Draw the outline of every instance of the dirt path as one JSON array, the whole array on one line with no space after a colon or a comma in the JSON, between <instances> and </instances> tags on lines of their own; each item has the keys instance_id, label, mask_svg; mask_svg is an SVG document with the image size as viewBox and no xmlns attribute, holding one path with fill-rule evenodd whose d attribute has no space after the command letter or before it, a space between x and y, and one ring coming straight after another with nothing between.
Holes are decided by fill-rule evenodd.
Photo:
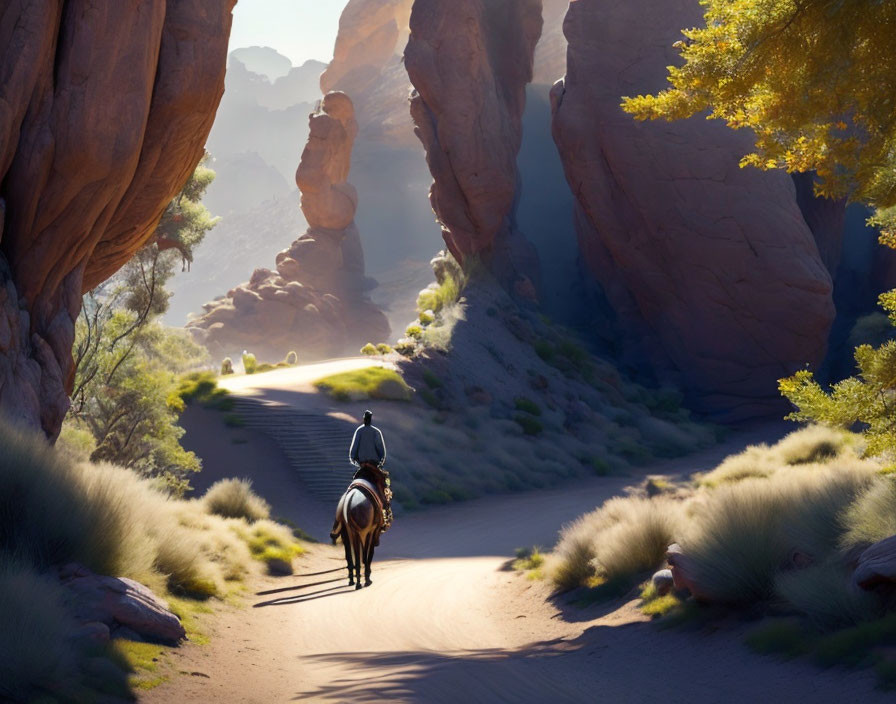
<instances>
[{"instance_id":1,"label":"dirt path","mask_svg":"<svg viewBox=\"0 0 896 704\"><path fill-rule=\"evenodd\" d=\"M374 567L372 587L356 592L347 588L341 547L317 546L297 563L296 577L263 580L246 599L253 608L226 607L211 627L211 645L183 647L171 657L175 669L186 673L143 695L144 702L522 702L768 702L806 700L814 702L885 701L874 689L874 672L823 671L806 662L783 663L753 655L742 644L742 631L735 629L711 634L661 631L644 619L631 602L577 609L551 603L545 585L506 570L507 557L518 545L552 545L558 526L624 489L630 478L597 478L556 490L492 498L405 517L385 536ZM650 468L652 472L676 475L714 466L722 456L758 438L741 436L710 452Z\"/></svg>"}]
</instances>

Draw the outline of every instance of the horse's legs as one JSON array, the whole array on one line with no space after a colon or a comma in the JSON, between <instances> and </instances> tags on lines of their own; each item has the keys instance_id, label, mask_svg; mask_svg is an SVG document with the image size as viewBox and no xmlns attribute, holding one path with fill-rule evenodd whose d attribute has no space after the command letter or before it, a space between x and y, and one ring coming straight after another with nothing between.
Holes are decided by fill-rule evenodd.
<instances>
[{"instance_id":1,"label":"horse's legs","mask_svg":"<svg viewBox=\"0 0 896 704\"><path fill-rule=\"evenodd\" d=\"M360 534L357 530L350 531L355 570L356 580L355 586L356 590L362 588L361 577L361 564L363 560L362 543Z\"/></svg>"},{"instance_id":2,"label":"horse's legs","mask_svg":"<svg viewBox=\"0 0 896 704\"><path fill-rule=\"evenodd\" d=\"M349 586L355 585L353 573L354 566L352 558L352 554L350 540L350 536L349 532L345 526L343 526L341 532L341 538L344 546L349 578Z\"/></svg>"},{"instance_id":3,"label":"horse's legs","mask_svg":"<svg viewBox=\"0 0 896 704\"><path fill-rule=\"evenodd\" d=\"M365 586L369 586L373 583L370 578L371 570L371 564L374 547L375 529L366 534L364 544L364 566Z\"/></svg>"}]
</instances>

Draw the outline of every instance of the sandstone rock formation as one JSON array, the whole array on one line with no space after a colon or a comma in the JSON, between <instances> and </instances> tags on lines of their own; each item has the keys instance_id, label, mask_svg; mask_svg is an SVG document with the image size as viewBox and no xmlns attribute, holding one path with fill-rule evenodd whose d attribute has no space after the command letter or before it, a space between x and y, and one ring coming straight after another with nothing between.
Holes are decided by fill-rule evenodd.
<instances>
[{"instance_id":1,"label":"sandstone rock formation","mask_svg":"<svg viewBox=\"0 0 896 704\"><path fill-rule=\"evenodd\" d=\"M302 193L301 207L309 226L307 232L276 256L276 271L257 269L248 282L229 291L226 297L205 305L206 314L188 323L188 329L215 354L233 354L247 348L262 359L277 361L294 349L304 359L326 357L355 351L368 341L384 341L390 333L385 316L365 297L371 283L364 277L364 257L354 220L358 199L356 189L347 182L357 125L351 100L342 92L327 93L316 112L310 116L310 134L295 178Z\"/></svg>"},{"instance_id":2,"label":"sandstone rock formation","mask_svg":"<svg viewBox=\"0 0 896 704\"><path fill-rule=\"evenodd\" d=\"M221 95L233 0L127 0L99 4L82 0L13 0L0 5L0 329L0 413L42 429L51 437L57 434L68 405L67 391L73 375L71 348L82 294L113 274L147 241L165 208L198 162Z\"/></svg>"},{"instance_id":3,"label":"sandstone rock formation","mask_svg":"<svg viewBox=\"0 0 896 704\"><path fill-rule=\"evenodd\" d=\"M627 337L627 349L669 376L675 376L694 407L732 419L767 413L778 398L776 380L808 364L820 363L834 314L830 279L810 230L798 208L791 179L785 174L738 168L738 159L751 148L751 137L700 117L673 123L637 123L620 109L620 97L663 89L667 65L677 60L672 44L680 37L679 28L693 26L701 19L696 0L638 0L609 4L595 0L571 2L564 29L569 43L567 77L553 89L554 135L571 189L577 198L577 227L581 252L594 275L600 282Z\"/></svg>"},{"instance_id":4,"label":"sandstone rock formation","mask_svg":"<svg viewBox=\"0 0 896 704\"><path fill-rule=\"evenodd\" d=\"M340 18L333 59L320 78L321 92L341 91L347 93L354 101L362 137L396 146L415 146L411 122L407 110L407 101L410 85L406 72L401 63L401 55L408 37L408 26L413 0L349 0Z\"/></svg>"},{"instance_id":5,"label":"sandstone rock formation","mask_svg":"<svg viewBox=\"0 0 896 704\"><path fill-rule=\"evenodd\" d=\"M426 149L427 161L434 180L430 195L448 249L465 266L473 257L481 257L505 269L500 277L508 282L523 281L519 273L531 270L532 251L520 238L512 218L518 185L516 158L521 144L521 119L525 103L525 88L532 78L533 54L542 29L541 0L462 0L451 4L432 0L416 0L410 20L411 33L405 53L405 64L415 91L410 104L417 134Z\"/></svg>"},{"instance_id":6,"label":"sandstone rock formation","mask_svg":"<svg viewBox=\"0 0 896 704\"><path fill-rule=\"evenodd\" d=\"M567 42L563 32L564 19L569 6L569 0L543 0L543 30L535 51L533 76L532 83L551 85L564 76L566 72L566 62Z\"/></svg>"}]
</instances>

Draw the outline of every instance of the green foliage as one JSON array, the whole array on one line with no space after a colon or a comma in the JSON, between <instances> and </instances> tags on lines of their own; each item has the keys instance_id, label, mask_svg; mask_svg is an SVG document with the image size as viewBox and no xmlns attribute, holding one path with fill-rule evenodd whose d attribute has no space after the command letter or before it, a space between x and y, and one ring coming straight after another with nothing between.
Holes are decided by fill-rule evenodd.
<instances>
[{"instance_id":1,"label":"green foliage","mask_svg":"<svg viewBox=\"0 0 896 704\"><path fill-rule=\"evenodd\" d=\"M383 355L387 355L393 353L393 349L390 345L383 343L379 343L376 347L379 354Z\"/></svg>"},{"instance_id":2,"label":"green foliage","mask_svg":"<svg viewBox=\"0 0 896 704\"><path fill-rule=\"evenodd\" d=\"M433 372L429 369L424 369L423 374L423 379L425 383L430 389L434 389L441 388L443 384L442 380Z\"/></svg>"},{"instance_id":3,"label":"green foliage","mask_svg":"<svg viewBox=\"0 0 896 704\"><path fill-rule=\"evenodd\" d=\"M440 282L432 284L418 294L416 306L422 322L424 317L432 316L433 320L445 308L458 301L466 283L465 278L458 266L454 269L445 271Z\"/></svg>"},{"instance_id":4,"label":"green foliage","mask_svg":"<svg viewBox=\"0 0 896 704\"><path fill-rule=\"evenodd\" d=\"M538 435L544 430L542 423L535 418L527 414L519 414L514 417L514 421L521 427L525 435L534 436Z\"/></svg>"},{"instance_id":5,"label":"green foliage","mask_svg":"<svg viewBox=\"0 0 896 704\"><path fill-rule=\"evenodd\" d=\"M705 0L705 27L683 30L686 40L677 43L685 65L669 67L670 88L656 95L624 99L623 107L640 119L679 119L710 110L710 117L724 120L732 129L748 128L755 137L755 152L743 158L743 165L819 173L818 193L831 197L847 196L882 209L896 207L896 153L893 148L896 132L890 100L896 89L896 38L892 3L846 0L839 2L795 2L791 0ZM883 222L890 213L884 209L877 218Z\"/></svg>"},{"instance_id":6,"label":"green foliage","mask_svg":"<svg viewBox=\"0 0 896 704\"><path fill-rule=\"evenodd\" d=\"M531 548L521 548L516 551L516 559L512 565L514 570L523 571L529 571L541 568L545 562L545 556L536 545Z\"/></svg>"},{"instance_id":7,"label":"green foliage","mask_svg":"<svg viewBox=\"0 0 896 704\"><path fill-rule=\"evenodd\" d=\"M420 324L412 323L406 329L405 334L409 337L418 340L422 339L423 335L423 328Z\"/></svg>"},{"instance_id":8,"label":"green foliage","mask_svg":"<svg viewBox=\"0 0 896 704\"><path fill-rule=\"evenodd\" d=\"M792 420L817 422L834 427L847 428L860 424L865 428L862 433L866 442L866 455L871 456L887 456L896 448L896 416L893 405L896 386L896 342L890 341L875 349L866 344L856 348L855 355L859 374L834 384L828 391L821 387L810 371L803 370L779 382L779 390L797 409L787 417Z\"/></svg>"},{"instance_id":9,"label":"green foliage","mask_svg":"<svg viewBox=\"0 0 896 704\"><path fill-rule=\"evenodd\" d=\"M315 381L314 386L341 401L369 398L389 400L410 400L411 390L402 377L396 371L383 367L373 366L362 369L331 375Z\"/></svg>"},{"instance_id":10,"label":"green foliage","mask_svg":"<svg viewBox=\"0 0 896 704\"><path fill-rule=\"evenodd\" d=\"M535 416L541 416L542 412L540 406L529 398L523 397L517 397L514 402L516 410Z\"/></svg>"},{"instance_id":11,"label":"green foliage","mask_svg":"<svg viewBox=\"0 0 896 704\"><path fill-rule=\"evenodd\" d=\"M428 325L434 322L435 318L435 313L432 309L427 309L419 312L418 319L422 325Z\"/></svg>"},{"instance_id":12,"label":"green foliage","mask_svg":"<svg viewBox=\"0 0 896 704\"><path fill-rule=\"evenodd\" d=\"M244 351L241 356L245 374L254 374L258 369L258 363L255 355Z\"/></svg>"},{"instance_id":13,"label":"green foliage","mask_svg":"<svg viewBox=\"0 0 896 704\"><path fill-rule=\"evenodd\" d=\"M241 518L251 522L270 518L270 507L268 503L252 491L252 482L248 479L231 478L220 480L211 486L203 497L204 505L210 513L227 518Z\"/></svg>"},{"instance_id":14,"label":"green foliage","mask_svg":"<svg viewBox=\"0 0 896 704\"><path fill-rule=\"evenodd\" d=\"M217 380L212 372L202 371L200 372L192 372L184 375L180 378L177 390L177 394L183 402L188 403L197 402L207 408L223 411L230 411L233 406L233 400L226 390L217 387Z\"/></svg>"},{"instance_id":15,"label":"green foliage","mask_svg":"<svg viewBox=\"0 0 896 704\"><path fill-rule=\"evenodd\" d=\"M175 424L183 406L176 392L178 374L206 363L206 352L192 341L185 331L164 328L158 317L167 310L169 295L164 285L174 275L178 251L184 264L192 260L192 250L216 223L199 201L215 174L200 164L181 192L168 207L152 239L117 275L86 295L76 325L73 354L76 368L69 421L90 429L96 444L90 459L110 461L147 476L160 478L176 493L188 488L188 476L202 467L198 458L179 445L184 431Z\"/></svg>"},{"instance_id":16,"label":"green foliage","mask_svg":"<svg viewBox=\"0 0 896 704\"><path fill-rule=\"evenodd\" d=\"M277 368L276 366L270 363L262 363L257 366L256 371L258 373L262 373L271 371Z\"/></svg>"},{"instance_id":17,"label":"green foliage","mask_svg":"<svg viewBox=\"0 0 896 704\"><path fill-rule=\"evenodd\" d=\"M288 567L290 573L293 558L303 554L304 550L294 539L292 534L288 528L269 520L261 519L247 527L238 527L236 530L248 546L253 558L264 563L272 574L283 574Z\"/></svg>"},{"instance_id":18,"label":"green foliage","mask_svg":"<svg viewBox=\"0 0 896 704\"><path fill-rule=\"evenodd\" d=\"M232 359L230 357L226 357L222 362L221 368L221 372L220 372L222 376L229 375L233 374L234 372Z\"/></svg>"},{"instance_id":19,"label":"green foliage","mask_svg":"<svg viewBox=\"0 0 896 704\"><path fill-rule=\"evenodd\" d=\"M412 338L403 338L398 340L394 348L395 352L406 357L412 357L415 353L417 349L417 344Z\"/></svg>"},{"instance_id":20,"label":"green foliage","mask_svg":"<svg viewBox=\"0 0 896 704\"><path fill-rule=\"evenodd\" d=\"M363 355L373 356L379 354L377 347L371 343L367 343L361 348L360 353Z\"/></svg>"},{"instance_id":21,"label":"green foliage","mask_svg":"<svg viewBox=\"0 0 896 704\"><path fill-rule=\"evenodd\" d=\"M664 595L660 595L650 579L648 581L641 585L641 591L640 593L641 603L639 607L644 614L653 617L662 617L681 607L682 601L675 594L671 593Z\"/></svg>"}]
</instances>

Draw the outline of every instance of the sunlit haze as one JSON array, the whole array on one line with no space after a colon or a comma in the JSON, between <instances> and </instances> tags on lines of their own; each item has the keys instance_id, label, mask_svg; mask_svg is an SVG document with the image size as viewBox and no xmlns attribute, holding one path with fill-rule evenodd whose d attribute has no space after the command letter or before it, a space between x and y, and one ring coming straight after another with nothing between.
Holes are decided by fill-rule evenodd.
<instances>
[{"instance_id":1,"label":"sunlit haze","mask_svg":"<svg viewBox=\"0 0 896 704\"><path fill-rule=\"evenodd\" d=\"M294 65L300 65L310 58L327 62L331 58L340 15L348 0L240 0L233 12L233 25L230 42L230 50L252 46L269 46L288 57Z\"/></svg>"}]
</instances>

